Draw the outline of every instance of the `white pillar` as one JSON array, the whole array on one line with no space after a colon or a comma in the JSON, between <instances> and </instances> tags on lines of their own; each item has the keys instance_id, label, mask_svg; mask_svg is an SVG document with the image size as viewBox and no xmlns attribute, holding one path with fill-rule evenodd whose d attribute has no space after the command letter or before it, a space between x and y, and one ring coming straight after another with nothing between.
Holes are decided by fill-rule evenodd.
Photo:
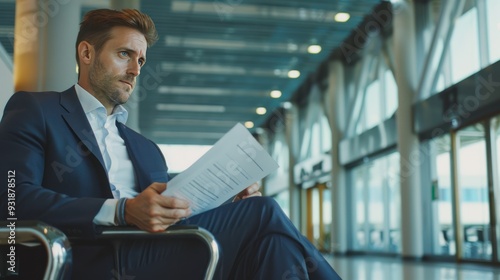
<instances>
[{"instance_id":1,"label":"white pillar","mask_svg":"<svg viewBox=\"0 0 500 280\"><path fill-rule=\"evenodd\" d=\"M16 1L15 39L14 64L14 83L16 91L23 90L37 91L48 90L54 90L61 91L76 83L77 79L76 68L75 45L80 19L80 0L74 0L47 0L43 1L29 0Z\"/></svg>"},{"instance_id":2,"label":"white pillar","mask_svg":"<svg viewBox=\"0 0 500 280\"><path fill-rule=\"evenodd\" d=\"M295 105L291 105L288 109L285 110L285 129L286 139L289 149L289 171L288 175L289 185L289 202L290 207L289 211L291 220L296 227L300 229L302 224L301 221L300 209L301 205L300 200L300 191L296 185L294 181L294 168L298 154L298 130L297 109Z\"/></svg>"},{"instance_id":3,"label":"white pillar","mask_svg":"<svg viewBox=\"0 0 500 280\"><path fill-rule=\"evenodd\" d=\"M339 163L339 144L343 136L343 131L342 127L345 126L345 121L343 106L339 105L344 92L344 70L341 61L332 61L329 66L328 87L325 98L325 108L328 117L332 135L332 168L331 172L332 182L332 202L333 206L332 233L332 247L334 252L342 254L346 252L348 247L347 232L347 219L346 215L347 211L347 206L346 179L345 168Z\"/></svg>"},{"instance_id":4,"label":"white pillar","mask_svg":"<svg viewBox=\"0 0 500 280\"><path fill-rule=\"evenodd\" d=\"M401 3L394 15L394 42L395 76L398 88L398 108L397 112L398 150L400 154L400 176L401 202L401 222L402 254L403 258L421 258L423 254L422 203L421 205L420 161L418 136L413 133L412 103L417 87L416 55L414 7L412 2L406 1Z\"/></svg>"}]
</instances>

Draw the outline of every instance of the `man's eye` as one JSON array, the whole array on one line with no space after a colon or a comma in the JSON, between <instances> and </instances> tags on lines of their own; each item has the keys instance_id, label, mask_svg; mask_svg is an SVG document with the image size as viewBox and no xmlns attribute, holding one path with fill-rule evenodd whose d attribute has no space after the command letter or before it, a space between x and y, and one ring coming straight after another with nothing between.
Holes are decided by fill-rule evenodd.
<instances>
[{"instance_id":1,"label":"man's eye","mask_svg":"<svg viewBox=\"0 0 500 280\"><path fill-rule=\"evenodd\" d=\"M128 56L128 52L124 51L121 51L120 54L121 56L126 57Z\"/></svg>"},{"instance_id":2,"label":"man's eye","mask_svg":"<svg viewBox=\"0 0 500 280\"><path fill-rule=\"evenodd\" d=\"M144 65L144 61L143 60L139 60L139 62L138 62L140 66L143 66Z\"/></svg>"}]
</instances>

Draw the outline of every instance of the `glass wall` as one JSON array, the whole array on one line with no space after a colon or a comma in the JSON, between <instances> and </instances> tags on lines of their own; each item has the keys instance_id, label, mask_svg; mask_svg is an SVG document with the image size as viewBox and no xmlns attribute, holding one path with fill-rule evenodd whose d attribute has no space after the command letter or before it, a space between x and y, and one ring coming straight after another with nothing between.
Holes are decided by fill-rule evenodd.
<instances>
[{"instance_id":1,"label":"glass wall","mask_svg":"<svg viewBox=\"0 0 500 280\"><path fill-rule=\"evenodd\" d=\"M480 0L476 1L468 0L464 6L464 10L456 21L449 22L453 29L448 47L445 48L443 56L443 64L434 88L432 92L437 93L454 84L475 73L486 66L500 60L500 21L497 16L500 10L500 1L494 0ZM444 38L439 38L439 43L437 49L439 53L443 51ZM439 64L440 55L439 54L433 64L435 70ZM426 32L426 39L430 38L429 29ZM438 22L431 25L434 29ZM445 5L444 1L441 6Z\"/></svg>"},{"instance_id":2,"label":"glass wall","mask_svg":"<svg viewBox=\"0 0 500 280\"><path fill-rule=\"evenodd\" d=\"M331 229L332 215L331 190L324 184L318 184L313 187L306 190L307 197L307 237L318 249L324 252L331 252Z\"/></svg>"},{"instance_id":3,"label":"glass wall","mask_svg":"<svg viewBox=\"0 0 500 280\"><path fill-rule=\"evenodd\" d=\"M448 134L443 136L432 139L430 144L434 146L435 153L434 158L434 165L435 169L432 173L436 174L436 179L432 182L433 192L433 205L432 205L434 213L433 218L435 227L433 230L434 238L439 241L435 245L434 254L441 255L454 255L456 251L453 216L452 213L452 195L451 152L450 135Z\"/></svg>"},{"instance_id":4,"label":"glass wall","mask_svg":"<svg viewBox=\"0 0 500 280\"><path fill-rule=\"evenodd\" d=\"M369 228L366 222L368 214L368 204L365 202L369 200L368 195L365 191L366 188L365 183L369 179L367 175L367 166L361 165L351 170L351 180L353 188L353 211L355 219L353 230L356 234L356 237L353 245L353 249L358 250L364 250L367 246L367 241L369 233Z\"/></svg>"},{"instance_id":5,"label":"glass wall","mask_svg":"<svg viewBox=\"0 0 500 280\"><path fill-rule=\"evenodd\" d=\"M399 156L397 152L384 156L351 169L350 174L350 179L353 184L352 203L352 209L354 214L355 220L353 228L356 237L353 241L353 249L359 251L369 251L398 252L400 249L400 216L401 208L398 175L399 171Z\"/></svg>"},{"instance_id":6,"label":"glass wall","mask_svg":"<svg viewBox=\"0 0 500 280\"><path fill-rule=\"evenodd\" d=\"M326 114L322 105L323 99L321 92L317 86L313 86L310 93L307 104L299 109L299 120L300 150L298 162L301 162L310 158L314 158L330 151L331 149L331 131Z\"/></svg>"},{"instance_id":7,"label":"glass wall","mask_svg":"<svg viewBox=\"0 0 500 280\"><path fill-rule=\"evenodd\" d=\"M396 112L398 101L396 81L392 72L389 68L380 49L376 49L374 54L370 56L363 65L368 68L358 73L361 76L356 79L362 84L358 85L360 91L357 96L358 100L354 103L359 103L359 112L355 109L351 111L353 120L352 122L355 127L355 133L359 135L365 131L381 123L392 116ZM372 40L383 40L380 38L375 38ZM361 78L366 76L366 80Z\"/></svg>"},{"instance_id":8,"label":"glass wall","mask_svg":"<svg viewBox=\"0 0 500 280\"><path fill-rule=\"evenodd\" d=\"M449 63L451 63L450 72L451 70L451 80L449 83L454 84L475 73L480 70L478 24L477 7L473 7L461 15L455 23L449 49L450 53L450 58Z\"/></svg>"},{"instance_id":9,"label":"glass wall","mask_svg":"<svg viewBox=\"0 0 500 280\"><path fill-rule=\"evenodd\" d=\"M496 0L486 0L487 22L487 26L489 58L488 60L490 64L494 63L500 59L500 20L498 16L500 9L500 1Z\"/></svg>"},{"instance_id":10,"label":"glass wall","mask_svg":"<svg viewBox=\"0 0 500 280\"><path fill-rule=\"evenodd\" d=\"M438 189L433 198L432 214L434 239L439 241L434 244L433 255L442 255L455 256L459 259L490 262L494 261L498 262L498 251L494 247L498 239L498 221L492 219L492 214L498 213L500 208L498 203L490 203L498 200L498 195L500 191L498 179L500 175L498 164L500 153L499 127L500 117L495 117L460 129L449 134L432 139L431 142L435 149L435 175L436 179L432 185Z\"/></svg>"},{"instance_id":11,"label":"glass wall","mask_svg":"<svg viewBox=\"0 0 500 280\"><path fill-rule=\"evenodd\" d=\"M476 124L457 131L457 183L459 194L459 213L461 229L459 229L463 232L462 257L468 259L491 259L492 254L489 232L490 219L489 210L488 189L487 158L484 126L480 124Z\"/></svg>"}]
</instances>

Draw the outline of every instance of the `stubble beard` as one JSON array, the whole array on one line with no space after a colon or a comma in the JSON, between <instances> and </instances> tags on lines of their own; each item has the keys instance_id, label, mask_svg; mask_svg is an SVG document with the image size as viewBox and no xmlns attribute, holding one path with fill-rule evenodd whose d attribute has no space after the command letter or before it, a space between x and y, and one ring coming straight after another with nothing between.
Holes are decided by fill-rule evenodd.
<instances>
[{"instance_id":1,"label":"stubble beard","mask_svg":"<svg viewBox=\"0 0 500 280\"><path fill-rule=\"evenodd\" d=\"M89 75L89 82L92 89L94 93L96 98L102 102L106 102L107 104L112 106L121 105L126 103L132 92L133 88L128 91L119 88L114 84L122 80L130 81L130 77L121 77L117 75L115 76L107 72L105 68L98 58L91 67ZM127 97L123 97L123 92L127 93Z\"/></svg>"}]
</instances>

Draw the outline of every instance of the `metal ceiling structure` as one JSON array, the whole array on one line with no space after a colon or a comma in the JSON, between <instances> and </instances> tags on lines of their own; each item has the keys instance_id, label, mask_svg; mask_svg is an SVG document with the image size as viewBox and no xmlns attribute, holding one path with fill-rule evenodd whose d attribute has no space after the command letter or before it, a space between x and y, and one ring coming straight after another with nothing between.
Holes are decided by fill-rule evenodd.
<instances>
[{"instance_id":1,"label":"metal ceiling structure","mask_svg":"<svg viewBox=\"0 0 500 280\"><path fill-rule=\"evenodd\" d=\"M148 61L140 76L139 128L142 133L159 144L190 144L211 145L237 122L253 122L252 132L266 122L272 112L288 101L305 80L316 71L319 66L353 31L380 0L303 0L299 1L277 0L198 0L150 1L142 0L140 6L142 11L150 15L154 20L160 36L159 42L148 50ZM0 1L0 42L12 56L15 5L15 1ZM109 1L83 1L82 13L94 8L103 8ZM337 22L335 16L340 13L348 13L350 17L346 22ZM320 45L322 50L316 54L308 53L309 45ZM289 70L298 70L301 75L296 78L288 77ZM272 98L269 93L277 89L283 94L278 98ZM266 113L262 115L256 113L257 107L265 107Z\"/></svg>"}]
</instances>

